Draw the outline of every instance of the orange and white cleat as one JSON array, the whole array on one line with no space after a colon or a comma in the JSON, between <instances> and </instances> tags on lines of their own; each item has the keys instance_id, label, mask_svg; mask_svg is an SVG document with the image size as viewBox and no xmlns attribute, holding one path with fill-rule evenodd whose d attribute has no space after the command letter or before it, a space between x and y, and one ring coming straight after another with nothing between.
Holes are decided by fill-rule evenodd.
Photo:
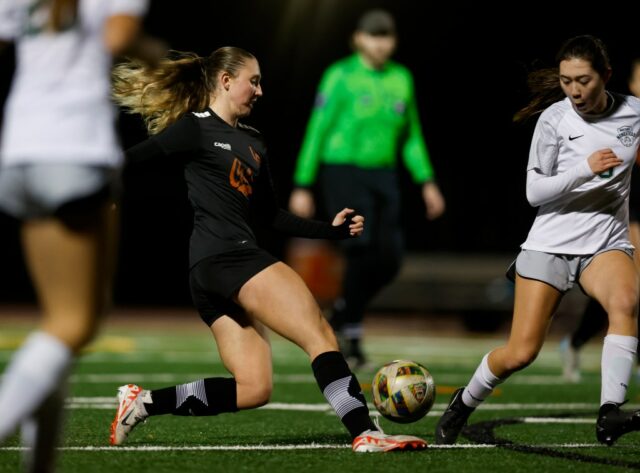
<instances>
[{"instance_id":1,"label":"orange and white cleat","mask_svg":"<svg viewBox=\"0 0 640 473\"><path fill-rule=\"evenodd\" d=\"M111 445L121 445L126 439L133 428L149 416L144 406L143 397L149 397L148 401L151 402L150 396L150 392L134 384L129 384L118 387L118 407L114 421L111 425L110 442Z\"/></svg>"},{"instance_id":2,"label":"orange and white cleat","mask_svg":"<svg viewBox=\"0 0 640 473\"><path fill-rule=\"evenodd\" d=\"M405 451L422 450L426 448L428 444L424 440L414 436L404 435L390 435L377 430L367 430L353 440L352 445L353 452L361 453L398 451Z\"/></svg>"}]
</instances>

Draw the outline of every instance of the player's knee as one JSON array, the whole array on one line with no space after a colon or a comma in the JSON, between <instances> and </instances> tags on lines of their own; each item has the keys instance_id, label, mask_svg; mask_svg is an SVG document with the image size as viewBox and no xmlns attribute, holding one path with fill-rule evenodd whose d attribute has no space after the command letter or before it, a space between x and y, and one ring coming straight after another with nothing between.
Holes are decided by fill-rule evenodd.
<instances>
[{"instance_id":1,"label":"player's knee","mask_svg":"<svg viewBox=\"0 0 640 473\"><path fill-rule=\"evenodd\" d=\"M525 368L535 361L539 352L540 351L532 348L522 348L522 347L515 350L507 357L505 362L506 366L508 372L513 372L521 370Z\"/></svg>"},{"instance_id":2,"label":"player's knee","mask_svg":"<svg viewBox=\"0 0 640 473\"><path fill-rule=\"evenodd\" d=\"M87 318L82 320L61 324L52 324L44 328L46 332L50 332L61 340L74 352L78 352L91 342L97 333L98 323L94 318Z\"/></svg>"},{"instance_id":3,"label":"player's knee","mask_svg":"<svg viewBox=\"0 0 640 473\"><path fill-rule=\"evenodd\" d=\"M636 310L638 303L638 294L635 288L629 288L625 290L622 288L609 298L606 309L609 314L615 313L618 314L627 314L632 317L635 316Z\"/></svg>"},{"instance_id":4,"label":"player's knee","mask_svg":"<svg viewBox=\"0 0 640 473\"><path fill-rule=\"evenodd\" d=\"M270 400L273 388L271 382L266 380L261 382L259 381L250 386L245 394L246 404L245 408L257 408L266 405Z\"/></svg>"}]
</instances>

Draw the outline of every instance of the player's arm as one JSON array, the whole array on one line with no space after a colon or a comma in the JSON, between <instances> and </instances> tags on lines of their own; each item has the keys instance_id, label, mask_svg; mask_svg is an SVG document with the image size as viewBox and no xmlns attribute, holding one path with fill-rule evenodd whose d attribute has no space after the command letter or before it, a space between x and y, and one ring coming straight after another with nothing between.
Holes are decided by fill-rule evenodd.
<instances>
[{"instance_id":1,"label":"player's arm","mask_svg":"<svg viewBox=\"0 0 640 473\"><path fill-rule=\"evenodd\" d=\"M536 126L530 150L529 163L527 169L526 195L530 204L535 207L551 202L565 195L581 185L593 179L596 175L589 162L590 158L582 161L560 174L554 174L553 170L558 156L558 142L557 133L554 127L541 116Z\"/></svg>"},{"instance_id":2,"label":"player's arm","mask_svg":"<svg viewBox=\"0 0 640 473\"><path fill-rule=\"evenodd\" d=\"M318 89L313 109L308 122L305 135L297 161L294 177L294 184L299 187L310 187L315 180L320 159L320 152L324 142L327 131L340 104L339 90L342 73L339 68L330 68L323 76Z\"/></svg>"},{"instance_id":3,"label":"player's arm","mask_svg":"<svg viewBox=\"0 0 640 473\"><path fill-rule=\"evenodd\" d=\"M113 11L111 15L107 19L104 26L103 37L103 41L108 51L115 57L127 56L141 60L149 64L155 64L165 53L167 49L163 42L144 33L142 26L142 16L146 8L146 1L140 1L132 3L132 8L127 11Z\"/></svg>"},{"instance_id":4,"label":"player's arm","mask_svg":"<svg viewBox=\"0 0 640 473\"><path fill-rule=\"evenodd\" d=\"M22 21L20 14L20 9L16 2L11 2L4 0L6 1L0 1L0 54L6 52L18 36L22 27Z\"/></svg>"},{"instance_id":5,"label":"player's arm","mask_svg":"<svg viewBox=\"0 0 640 473\"><path fill-rule=\"evenodd\" d=\"M364 218L358 215L351 209L345 209L337 214L332 223L304 218L298 216L283 209L278 206L269 168L268 161L265 156L262 161L260 174L256 183L256 192L252 199L253 214L264 224L279 232L289 236L320 239L343 239L360 235L363 230Z\"/></svg>"},{"instance_id":6,"label":"player's arm","mask_svg":"<svg viewBox=\"0 0 640 473\"><path fill-rule=\"evenodd\" d=\"M130 148L125 151L126 160L127 164L137 164L146 162L173 155L192 153L198 149L199 137L200 132L196 119L192 114L188 113L159 133Z\"/></svg>"},{"instance_id":7,"label":"player's arm","mask_svg":"<svg viewBox=\"0 0 640 473\"><path fill-rule=\"evenodd\" d=\"M565 195L581 185L593 179L595 175L589 166L586 159L577 165L563 173L551 176L544 175L537 169L532 169L527 172L526 195L531 206L536 207L553 201Z\"/></svg>"},{"instance_id":8,"label":"player's arm","mask_svg":"<svg viewBox=\"0 0 640 473\"><path fill-rule=\"evenodd\" d=\"M404 143L402 150L403 161L414 181L419 184L435 180L434 171L430 160L430 156L423 135L412 81L410 78L410 92L407 107L407 137Z\"/></svg>"},{"instance_id":9,"label":"player's arm","mask_svg":"<svg viewBox=\"0 0 640 473\"><path fill-rule=\"evenodd\" d=\"M407 109L407 119L408 123L407 138L403 146L402 153L404 163L413 179L416 183L422 185L421 193L426 209L427 218L431 220L439 217L444 213L446 205L445 201L435 180L435 177L429 154L423 135L412 80L409 75L410 92Z\"/></svg>"},{"instance_id":10,"label":"player's arm","mask_svg":"<svg viewBox=\"0 0 640 473\"><path fill-rule=\"evenodd\" d=\"M316 96L314 107L310 116L294 173L294 189L289 200L289 207L295 214L305 217L310 217L316 212L312 194L310 189L315 181L320 161L322 148L326 139L327 129L332 123L340 105L340 82L342 74L338 68L331 68L325 72L320 84Z\"/></svg>"}]
</instances>

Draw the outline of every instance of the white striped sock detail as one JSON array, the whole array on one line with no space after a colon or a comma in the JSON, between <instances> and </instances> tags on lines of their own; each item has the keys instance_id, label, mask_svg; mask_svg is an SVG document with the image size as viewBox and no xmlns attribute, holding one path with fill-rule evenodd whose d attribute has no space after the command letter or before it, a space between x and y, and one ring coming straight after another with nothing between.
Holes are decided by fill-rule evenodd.
<instances>
[{"instance_id":1,"label":"white striped sock detail","mask_svg":"<svg viewBox=\"0 0 640 473\"><path fill-rule=\"evenodd\" d=\"M201 379L196 381L176 386L176 408L178 408L191 396L192 396L198 399L206 406L208 406L208 403L205 388L204 381L205 380Z\"/></svg>"},{"instance_id":2,"label":"white striped sock detail","mask_svg":"<svg viewBox=\"0 0 640 473\"><path fill-rule=\"evenodd\" d=\"M365 407L361 401L349 394L348 389L352 376L347 376L347 377L339 379L331 383L324 389L323 394L341 419L347 414L353 410L360 407Z\"/></svg>"}]
</instances>

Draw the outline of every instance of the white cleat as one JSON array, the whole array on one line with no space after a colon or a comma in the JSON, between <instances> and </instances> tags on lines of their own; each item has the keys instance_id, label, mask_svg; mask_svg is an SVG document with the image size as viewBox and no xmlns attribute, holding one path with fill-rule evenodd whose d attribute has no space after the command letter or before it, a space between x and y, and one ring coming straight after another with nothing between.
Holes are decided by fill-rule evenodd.
<instances>
[{"instance_id":1,"label":"white cleat","mask_svg":"<svg viewBox=\"0 0 640 473\"><path fill-rule=\"evenodd\" d=\"M424 450L427 446L426 441L417 437L406 435L389 435L377 430L367 430L354 439L352 443L353 452L361 453L401 451Z\"/></svg>"},{"instance_id":2,"label":"white cleat","mask_svg":"<svg viewBox=\"0 0 640 473\"><path fill-rule=\"evenodd\" d=\"M114 421L111 425L110 442L111 445L121 445L126 439L128 435L135 426L146 419L148 415L143 402L143 397L148 397L151 403L150 392L134 384L119 386L117 395L118 403L118 407Z\"/></svg>"}]
</instances>

